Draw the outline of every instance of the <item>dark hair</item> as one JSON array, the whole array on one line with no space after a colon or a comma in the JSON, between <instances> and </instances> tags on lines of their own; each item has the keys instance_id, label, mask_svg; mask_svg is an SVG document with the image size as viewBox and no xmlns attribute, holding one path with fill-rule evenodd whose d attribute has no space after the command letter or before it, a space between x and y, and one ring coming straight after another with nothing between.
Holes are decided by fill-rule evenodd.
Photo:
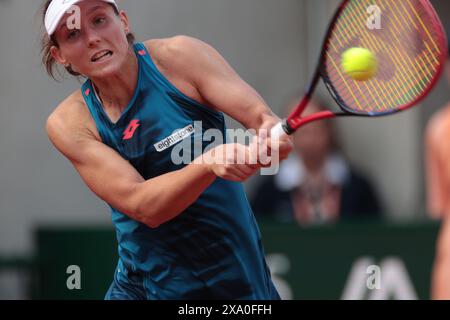
<instances>
[{"instance_id":1,"label":"dark hair","mask_svg":"<svg viewBox=\"0 0 450 320\"><path fill-rule=\"evenodd\" d=\"M41 37L41 46L42 62L45 67L47 72L52 78L56 80L55 74L55 70L57 66L55 59L51 56L51 50L52 46L58 47L58 43L53 35L49 37L44 27L43 33ZM45 15L50 4L51 4L52 0L46 0L42 7L42 20L45 25ZM72 75L77 77L82 75L73 70L70 66L64 67L68 73ZM135 37L133 33L128 33L127 38L129 45L133 45L135 41ZM113 8L116 15L119 15L119 12L116 7L112 4L110 4ZM59 75L60 73L58 69Z\"/></svg>"}]
</instances>

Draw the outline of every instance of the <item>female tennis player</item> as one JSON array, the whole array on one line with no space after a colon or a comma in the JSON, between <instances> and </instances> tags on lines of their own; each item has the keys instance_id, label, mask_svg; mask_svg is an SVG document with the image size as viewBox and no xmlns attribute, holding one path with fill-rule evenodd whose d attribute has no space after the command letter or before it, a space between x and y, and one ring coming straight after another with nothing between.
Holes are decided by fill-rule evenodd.
<instances>
[{"instance_id":1,"label":"female tennis player","mask_svg":"<svg viewBox=\"0 0 450 320\"><path fill-rule=\"evenodd\" d=\"M258 130L270 128L279 121L256 92L240 78L215 50L201 41L184 36L134 43L126 13L120 10L114 0L54 0L45 2L43 15L46 32L43 39L43 59L50 76L58 63L72 75L85 77L87 81L56 108L47 121L47 131L50 139L57 149L70 160L88 187L110 205L118 242L119 259L113 281L105 299L278 299L265 259L259 231L241 183L257 171L260 165L247 162L237 164L236 158L248 155L249 147L231 143L232 155L228 152L224 162L214 161L226 148L222 144L209 149L189 164L175 164L171 156L173 147L210 129L218 129L225 135L224 112L247 127ZM292 147L291 139L283 137L278 148L280 160L286 158ZM202 121L202 132L195 132L195 121ZM268 138L269 149L273 146Z\"/></svg>"}]
</instances>

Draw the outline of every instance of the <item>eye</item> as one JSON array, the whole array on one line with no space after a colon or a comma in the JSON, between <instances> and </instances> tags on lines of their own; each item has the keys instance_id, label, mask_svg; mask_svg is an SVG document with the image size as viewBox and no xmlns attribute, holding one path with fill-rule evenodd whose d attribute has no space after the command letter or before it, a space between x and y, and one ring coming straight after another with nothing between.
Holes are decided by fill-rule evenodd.
<instances>
[{"instance_id":1,"label":"eye","mask_svg":"<svg viewBox=\"0 0 450 320\"><path fill-rule=\"evenodd\" d=\"M68 39L73 39L77 38L79 34L79 30L73 30L69 32L67 36Z\"/></svg>"},{"instance_id":2,"label":"eye","mask_svg":"<svg viewBox=\"0 0 450 320\"><path fill-rule=\"evenodd\" d=\"M95 25L100 25L102 24L107 20L103 17L99 17L95 19L94 22Z\"/></svg>"}]
</instances>

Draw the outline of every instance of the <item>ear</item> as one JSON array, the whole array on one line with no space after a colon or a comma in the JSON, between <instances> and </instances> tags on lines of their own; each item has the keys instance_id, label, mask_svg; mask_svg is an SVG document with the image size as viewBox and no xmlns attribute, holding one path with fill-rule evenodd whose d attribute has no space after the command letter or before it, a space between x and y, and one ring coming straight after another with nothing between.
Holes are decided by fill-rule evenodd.
<instances>
[{"instance_id":1,"label":"ear","mask_svg":"<svg viewBox=\"0 0 450 320\"><path fill-rule=\"evenodd\" d=\"M120 18L125 32L126 34L130 33L130 25L128 17L126 13L122 9L119 14L119 18Z\"/></svg>"},{"instance_id":2,"label":"ear","mask_svg":"<svg viewBox=\"0 0 450 320\"><path fill-rule=\"evenodd\" d=\"M58 64L62 65L66 67L69 65L70 65L66 59L63 56L60 50L56 46L52 46L50 50L50 52L52 56Z\"/></svg>"}]
</instances>

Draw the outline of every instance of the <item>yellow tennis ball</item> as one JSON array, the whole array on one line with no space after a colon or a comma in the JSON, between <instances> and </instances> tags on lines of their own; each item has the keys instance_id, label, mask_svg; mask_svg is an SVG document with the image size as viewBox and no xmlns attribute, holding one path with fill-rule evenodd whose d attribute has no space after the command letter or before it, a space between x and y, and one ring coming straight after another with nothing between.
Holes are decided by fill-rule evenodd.
<instances>
[{"instance_id":1,"label":"yellow tennis ball","mask_svg":"<svg viewBox=\"0 0 450 320\"><path fill-rule=\"evenodd\" d=\"M342 54L341 64L342 68L348 76L355 80L360 81L366 81L375 76L378 70L378 63L376 58L374 54L369 50L364 48L355 47L347 50Z\"/></svg>"}]
</instances>

